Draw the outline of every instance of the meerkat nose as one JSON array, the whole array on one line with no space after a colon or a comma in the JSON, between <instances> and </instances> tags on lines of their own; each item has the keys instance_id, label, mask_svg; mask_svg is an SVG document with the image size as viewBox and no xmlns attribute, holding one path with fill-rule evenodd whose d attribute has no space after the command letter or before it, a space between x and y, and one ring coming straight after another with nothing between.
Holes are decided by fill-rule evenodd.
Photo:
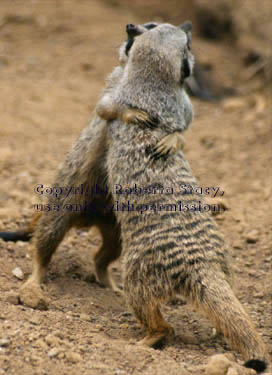
<instances>
[{"instance_id":1,"label":"meerkat nose","mask_svg":"<svg viewBox=\"0 0 272 375\"><path fill-rule=\"evenodd\" d=\"M127 24L126 27L127 32L134 32L137 28L135 24Z\"/></svg>"},{"instance_id":2,"label":"meerkat nose","mask_svg":"<svg viewBox=\"0 0 272 375\"><path fill-rule=\"evenodd\" d=\"M136 35L140 34L138 29L136 25L134 24L127 24L126 29L128 35L132 37L134 36L138 36Z\"/></svg>"}]
</instances>

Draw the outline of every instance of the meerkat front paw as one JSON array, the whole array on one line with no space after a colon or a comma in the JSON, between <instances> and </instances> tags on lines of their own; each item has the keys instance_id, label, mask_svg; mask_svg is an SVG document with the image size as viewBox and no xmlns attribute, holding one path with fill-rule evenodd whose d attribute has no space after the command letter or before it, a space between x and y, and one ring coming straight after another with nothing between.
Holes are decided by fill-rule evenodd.
<instances>
[{"instance_id":1,"label":"meerkat front paw","mask_svg":"<svg viewBox=\"0 0 272 375\"><path fill-rule=\"evenodd\" d=\"M157 159L163 156L166 156L177 153L178 151L183 149L185 142L184 137L179 133L181 132L174 132L162 138L154 148L151 155L153 159Z\"/></svg>"},{"instance_id":2,"label":"meerkat front paw","mask_svg":"<svg viewBox=\"0 0 272 375\"><path fill-rule=\"evenodd\" d=\"M128 109L124 111L122 120L127 124L131 123L136 124L142 124L152 129L157 127L158 125L158 121L155 117L151 116L146 112L142 110L138 109L135 109L131 108L133 109Z\"/></svg>"}]
</instances>

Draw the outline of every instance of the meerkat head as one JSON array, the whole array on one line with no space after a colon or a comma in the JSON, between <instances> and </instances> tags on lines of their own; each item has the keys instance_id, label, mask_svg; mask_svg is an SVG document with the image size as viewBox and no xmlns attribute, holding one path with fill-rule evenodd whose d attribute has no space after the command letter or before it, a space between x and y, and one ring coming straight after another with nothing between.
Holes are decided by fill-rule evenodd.
<instances>
[{"instance_id":1,"label":"meerkat head","mask_svg":"<svg viewBox=\"0 0 272 375\"><path fill-rule=\"evenodd\" d=\"M149 22L141 25L129 24L126 26L127 38L126 42L122 44L122 45L119 50L119 61L121 65L125 65L128 59L129 52L134 42L135 38L136 37L158 26L158 23L153 22Z\"/></svg>"},{"instance_id":2,"label":"meerkat head","mask_svg":"<svg viewBox=\"0 0 272 375\"><path fill-rule=\"evenodd\" d=\"M136 38L131 46L129 51L127 69L130 73L129 74L141 76L144 80L152 74L154 80L157 73L160 81L182 84L186 78L192 74L194 62L194 58L191 52L191 38L192 24L188 21L177 27L170 24L160 24L150 28L148 32L138 33Z\"/></svg>"}]
</instances>

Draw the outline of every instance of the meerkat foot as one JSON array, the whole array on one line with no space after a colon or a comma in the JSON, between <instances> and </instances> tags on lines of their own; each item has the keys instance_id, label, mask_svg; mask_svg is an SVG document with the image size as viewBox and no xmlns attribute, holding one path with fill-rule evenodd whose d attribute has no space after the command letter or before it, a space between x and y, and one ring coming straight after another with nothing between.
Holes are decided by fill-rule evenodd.
<instances>
[{"instance_id":1,"label":"meerkat foot","mask_svg":"<svg viewBox=\"0 0 272 375\"><path fill-rule=\"evenodd\" d=\"M100 268L96 267L96 277L97 283L103 287L106 287L111 289L115 292L120 293L118 294L123 294L123 292L116 284L112 278L108 270L109 269Z\"/></svg>"},{"instance_id":2,"label":"meerkat foot","mask_svg":"<svg viewBox=\"0 0 272 375\"><path fill-rule=\"evenodd\" d=\"M174 330L171 326L167 326L169 327L163 330L164 331L148 333L144 338L144 339L141 340L136 344L151 347L155 349L158 349L164 346L168 340L174 337L175 333L174 334Z\"/></svg>"},{"instance_id":3,"label":"meerkat foot","mask_svg":"<svg viewBox=\"0 0 272 375\"><path fill-rule=\"evenodd\" d=\"M142 110L138 109L128 109L124 111L123 116L123 121L128 124L130 123L137 124L142 124L147 126L150 128L155 128L159 125L157 119L149 115L149 114Z\"/></svg>"},{"instance_id":4,"label":"meerkat foot","mask_svg":"<svg viewBox=\"0 0 272 375\"><path fill-rule=\"evenodd\" d=\"M185 141L182 135L178 132L174 132L162 138L154 148L152 154L152 158L157 159L163 156L167 156L178 152L178 150L183 149L185 142Z\"/></svg>"},{"instance_id":5,"label":"meerkat foot","mask_svg":"<svg viewBox=\"0 0 272 375\"><path fill-rule=\"evenodd\" d=\"M30 307L34 309L45 310L49 309L48 308L49 299L46 297L44 295L39 284L35 283L31 278L20 288L19 294L19 298L21 303L26 306Z\"/></svg>"}]
</instances>

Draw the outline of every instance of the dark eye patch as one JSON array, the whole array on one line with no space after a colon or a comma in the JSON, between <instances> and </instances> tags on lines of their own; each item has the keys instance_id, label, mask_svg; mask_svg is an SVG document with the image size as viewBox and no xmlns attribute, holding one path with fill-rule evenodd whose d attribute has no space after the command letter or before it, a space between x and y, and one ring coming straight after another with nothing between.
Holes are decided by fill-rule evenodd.
<instances>
[{"instance_id":1,"label":"dark eye patch","mask_svg":"<svg viewBox=\"0 0 272 375\"><path fill-rule=\"evenodd\" d=\"M187 34L187 46L190 51L191 49L191 44L192 36L190 32L188 33Z\"/></svg>"},{"instance_id":2,"label":"dark eye patch","mask_svg":"<svg viewBox=\"0 0 272 375\"><path fill-rule=\"evenodd\" d=\"M189 63L187 58L186 57L183 61L183 77L186 78L190 76L191 75L191 71Z\"/></svg>"},{"instance_id":3,"label":"dark eye patch","mask_svg":"<svg viewBox=\"0 0 272 375\"><path fill-rule=\"evenodd\" d=\"M134 37L132 38L128 38L125 49L125 53L127 57L128 55L129 51L131 48L134 42Z\"/></svg>"}]
</instances>

